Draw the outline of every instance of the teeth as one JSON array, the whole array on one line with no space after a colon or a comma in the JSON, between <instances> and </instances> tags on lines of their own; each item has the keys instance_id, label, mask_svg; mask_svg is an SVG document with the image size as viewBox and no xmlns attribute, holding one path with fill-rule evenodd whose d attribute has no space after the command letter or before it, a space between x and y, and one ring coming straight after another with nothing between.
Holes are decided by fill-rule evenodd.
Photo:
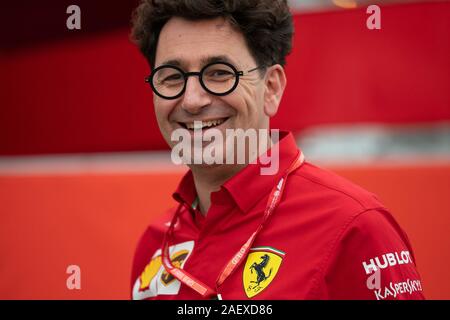
<instances>
[{"instance_id":1,"label":"teeth","mask_svg":"<svg viewBox=\"0 0 450 320\"><path fill-rule=\"evenodd\" d=\"M222 123L226 121L223 119L217 119L219 120L203 121L205 122L199 121L195 121L192 123L186 123L186 127L191 130L207 128L215 126L222 124Z\"/></svg>"},{"instance_id":2,"label":"teeth","mask_svg":"<svg viewBox=\"0 0 450 320\"><path fill-rule=\"evenodd\" d=\"M203 125L202 127L202 122L200 122L196 121L195 123L194 121L194 129L202 129Z\"/></svg>"}]
</instances>

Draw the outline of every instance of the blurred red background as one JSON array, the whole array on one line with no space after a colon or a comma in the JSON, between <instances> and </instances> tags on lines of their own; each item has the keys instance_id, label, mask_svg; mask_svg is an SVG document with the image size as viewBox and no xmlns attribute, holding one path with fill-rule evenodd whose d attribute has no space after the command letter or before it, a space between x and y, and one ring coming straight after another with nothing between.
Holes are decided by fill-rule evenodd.
<instances>
[{"instance_id":1,"label":"blurred red background","mask_svg":"<svg viewBox=\"0 0 450 320\"><path fill-rule=\"evenodd\" d=\"M2 4L3 21L9 28L1 28L0 76L0 155L7 160L14 156L71 153L142 151L168 149L158 130L153 111L151 91L143 82L150 69L129 38L129 15L136 1L123 4L111 4L105 1L79 1L82 12L82 31L68 31L65 27L65 8L71 3L43 1L39 3ZM382 30L367 30L365 8L324 12L295 14L296 32L293 51L287 65L288 86L279 112L271 126L301 133L305 129L324 124L382 123L390 125L427 124L450 120L450 2L445 1L382 6ZM0 299L73 299L129 299L129 278L134 247L140 235L151 220L173 204L170 197L181 172L159 172L156 166L149 172L98 174L87 172L52 175L39 173L25 175L18 172L0 171ZM408 233L414 247L427 298L450 299L450 277L443 266L450 262L450 162L443 161L436 164L375 165L329 167L340 174L378 194ZM82 290L66 289L66 267L71 264L80 265L82 274Z\"/></svg>"}]
</instances>

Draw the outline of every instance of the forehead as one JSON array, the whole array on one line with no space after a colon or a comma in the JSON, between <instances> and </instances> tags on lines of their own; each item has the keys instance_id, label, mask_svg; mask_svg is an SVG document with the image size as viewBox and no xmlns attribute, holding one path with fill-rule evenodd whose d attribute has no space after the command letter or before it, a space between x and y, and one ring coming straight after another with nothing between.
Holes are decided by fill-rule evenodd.
<instances>
[{"instance_id":1,"label":"forehead","mask_svg":"<svg viewBox=\"0 0 450 320\"><path fill-rule=\"evenodd\" d=\"M210 59L216 57L222 57L229 62L238 65L236 66L250 65L253 60L249 51L243 34L236 29L224 18L218 18L207 20L192 21L177 17L173 17L167 22L161 31L158 42L155 61L156 67L169 61L173 64L175 62L182 67L189 68L200 68Z\"/></svg>"}]
</instances>

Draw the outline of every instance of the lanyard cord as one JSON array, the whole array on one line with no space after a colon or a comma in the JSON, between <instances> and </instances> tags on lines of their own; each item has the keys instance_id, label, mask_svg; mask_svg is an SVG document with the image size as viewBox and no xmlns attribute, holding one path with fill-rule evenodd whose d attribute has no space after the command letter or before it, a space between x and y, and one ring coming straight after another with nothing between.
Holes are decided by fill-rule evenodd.
<instances>
[{"instance_id":1,"label":"lanyard cord","mask_svg":"<svg viewBox=\"0 0 450 320\"><path fill-rule=\"evenodd\" d=\"M212 299L220 296L218 293L218 289L223 283L239 266L247 255L251 247L257 236L261 231L272 214L280 203L286 182L289 175L304 163L304 158L303 154L300 150L295 159L279 181L273 188L269 197L261 224L258 227L240 249L225 266L220 273L216 281L215 290L202 282L182 269L174 267L169 257L169 241L173 235L175 225L179 217L183 203L179 205L168 229L164 236L161 255L163 264L165 268L169 273L180 281L194 290L204 297Z\"/></svg>"}]
</instances>

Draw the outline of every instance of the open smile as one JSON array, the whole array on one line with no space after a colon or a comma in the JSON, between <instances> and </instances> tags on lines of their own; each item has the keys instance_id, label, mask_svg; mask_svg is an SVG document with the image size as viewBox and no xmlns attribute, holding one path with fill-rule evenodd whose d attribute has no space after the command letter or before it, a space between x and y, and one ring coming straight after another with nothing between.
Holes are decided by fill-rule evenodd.
<instances>
[{"instance_id":1,"label":"open smile","mask_svg":"<svg viewBox=\"0 0 450 320\"><path fill-rule=\"evenodd\" d=\"M189 122L178 122L180 126L184 127L185 129L192 130L200 130L212 128L219 126L227 121L230 118L226 117L228 118L222 118L207 120L201 120Z\"/></svg>"}]
</instances>

